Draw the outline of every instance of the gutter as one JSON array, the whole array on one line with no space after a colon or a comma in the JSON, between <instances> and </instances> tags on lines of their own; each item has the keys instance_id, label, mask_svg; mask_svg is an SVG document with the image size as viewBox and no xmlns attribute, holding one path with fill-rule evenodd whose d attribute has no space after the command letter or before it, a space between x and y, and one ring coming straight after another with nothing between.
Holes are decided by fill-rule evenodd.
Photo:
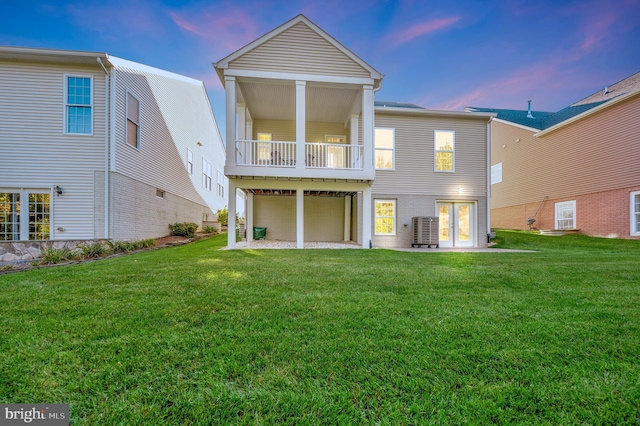
<instances>
[{"instance_id":1,"label":"gutter","mask_svg":"<svg viewBox=\"0 0 640 426\"><path fill-rule=\"evenodd\" d=\"M110 75L103 63L100 57L97 57L97 61L105 73L105 166L104 185L105 183L104 200L105 205L104 212L104 238L109 240L109 223L110 219L109 212L110 210L109 201L110 178L109 180L110 172L109 168L110 162L110 138L111 134L110 129L111 116L110 111Z\"/></svg>"}]
</instances>

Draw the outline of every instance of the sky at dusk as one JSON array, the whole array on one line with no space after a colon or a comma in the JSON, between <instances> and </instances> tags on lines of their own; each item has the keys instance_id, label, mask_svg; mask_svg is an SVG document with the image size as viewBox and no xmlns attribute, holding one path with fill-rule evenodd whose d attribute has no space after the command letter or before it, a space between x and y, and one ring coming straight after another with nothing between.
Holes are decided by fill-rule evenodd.
<instances>
[{"instance_id":1,"label":"sky at dusk","mask_svg":"<svg viewBox=\"0 0 640 426\"><path fill-rule=\"evenodd\" d=\"M526 109L529 98L535 110L556 111L594 92L640 71L640 0L582 0L578 1L546 0L483 1L477 0L406 0L402 1L360 0L249 1L95 0L0 0L0 45L96 51L178 73L204 81L219 125L224 132L224 92L211 64L301 13L386 76L375 100L408 102L432 109L462 110L465 106Z\"/></svg>"}]
</instances>

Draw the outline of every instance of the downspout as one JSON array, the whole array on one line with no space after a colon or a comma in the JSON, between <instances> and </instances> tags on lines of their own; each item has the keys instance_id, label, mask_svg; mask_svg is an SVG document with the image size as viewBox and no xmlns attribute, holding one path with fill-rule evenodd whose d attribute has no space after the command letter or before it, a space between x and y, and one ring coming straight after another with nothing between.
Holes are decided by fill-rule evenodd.
<instances>
[{"instance_id":1,"label":"downspout","mask_svg":"<svg viewBox=\"0 0 640 426\"><path fill-rule=\"evenodd\" d=\"M487 191L486 202L487 210L486 215L487 243L490 243L491 227L490 213L491 207L491 200L490 202L491 194L491 122L493 118L490 118L487 124Z\"/></svg>"},{"instance_id":2,"label":"downspout","mask_svg":"<svg viewBox=\"0 0 640 426\"><path fill-rule=\"evenodd\" d=\"M109 217L110 205L109 207L110 172L109 168L110 164L110 124L111 120L110 107L110 75L103 63L100 57L97 57L97 61L100 65L105 73L105 154L105 169L104 182L105 186L104 197L104 239L110 239L109 230L109 223L110 215Z\"/></svg>"}]
</instances>

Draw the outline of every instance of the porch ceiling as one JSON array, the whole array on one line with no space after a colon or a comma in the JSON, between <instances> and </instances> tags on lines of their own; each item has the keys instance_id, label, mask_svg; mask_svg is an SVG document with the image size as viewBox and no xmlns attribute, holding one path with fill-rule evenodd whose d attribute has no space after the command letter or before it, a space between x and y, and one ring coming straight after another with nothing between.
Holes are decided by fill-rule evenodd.
<instances>
[{"instance_id":1,"label":"porch ceiling","mask_svg":"<svg viewBox=\"0 0 640 426\"><path fill-rule=\"evenodd\" d=\"M342 191L324 191L304 190L304 196L332 197L339 197L352 196L356 194L356 192ZM255 195L273 195L296 196L296 190L276 189L253 189L247 189L245 190L252 193Z\"/></svg>"},{"instance_id":2,"label":"porch ceiling","mask_svg":"<svg viewBox=\"0 0 640 426\"><path fill-rule=\"evenodd\" d=\"M240 91L239 100L245 102L253 119L287 120L295 120L295 84L275 84L251 81L240 81L239 85ZM316 86L308 84L306 88L306 121L323 122L335 122L344 123L352 112L360 113L360 102L358 102L359 89L349 86L344 88Z\"/></svg>"}]
</instances>

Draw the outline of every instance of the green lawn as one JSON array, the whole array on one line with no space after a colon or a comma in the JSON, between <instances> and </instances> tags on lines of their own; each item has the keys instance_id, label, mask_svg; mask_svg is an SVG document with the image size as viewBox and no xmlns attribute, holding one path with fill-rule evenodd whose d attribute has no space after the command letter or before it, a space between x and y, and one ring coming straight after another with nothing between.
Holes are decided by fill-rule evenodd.
<instances>
[{"instance_id":1,"label":"green lawn","mask_svg":"<svg viewBox=\"0 0 640 426\"><path fill-rule=\"evenodd\" d=\"M497 237L502 247L538 250L531 253L414 253L380 250L298 250L224 251L225 235L183 246L81 264L0 275L0 403L70 403L72 424L126 425L159 424L512 424L640 424L640 242L590 238L581 236L547 237L521 232L500 231Z\"/></svg>"}]
</instances>

